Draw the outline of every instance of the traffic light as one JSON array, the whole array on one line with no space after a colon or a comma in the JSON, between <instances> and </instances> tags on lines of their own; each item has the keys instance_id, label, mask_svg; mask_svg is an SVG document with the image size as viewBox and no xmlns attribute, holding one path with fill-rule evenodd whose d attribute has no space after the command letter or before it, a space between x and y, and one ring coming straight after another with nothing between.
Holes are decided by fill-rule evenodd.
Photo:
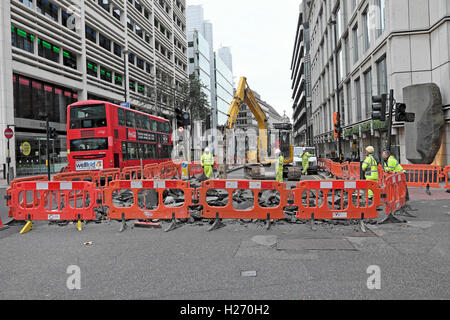
<instances>
[{"instance_id":1,"label":"traffic light","mask_svg":"<svg viewBox=\"0 0 450 320\"><path fill-rule=\"evenodd\" d=\"M387 94L382 94L384 95L372 96L372 120L376 120L385 121L386 119L387 99Z\"/></svg>"},{"instance_id":2,"label":"traffic light","mask_svg":"<svg viewBox=\"0 0 450 320\"><path fill-rule=\"evenodd\" d=\"M333 114L334 132L334 136L335 138L339 138L340 132L340 118L338 112L336 112Z\"/></svg>"},{"instance_id":3,"label":"traffic light","mask_svg":"<svg viewBox=\"0 0 450 320\"><path fill-rule=\"evenodd\" d=\"M415 120L415 114L413 113L407 113L406 110L406 104L402 103L397 103L395 107L395 121L398 122L414 122Z\"/></svg>"},{"instance_id":4,"label":"traffic light","mask_svg":"<svg viewBox=\"0 0 450 320\"><path fill-rule=\"evenodd\" d=\"M49 138L52 139L56 139L58 135L57 132L56 128L49 127Z\"/></svg>"},{"instance_id":5,"label":"traffic light","mask_svg":"<svg viewBox=\"0 0 450 320\"><path fill-rule=\"evenodd\" d=\"M190 114L187 112L183 112L182 114L182 118L183 126L188 126L190 123Z\"/></svg>"},{"instance_id":6,"label":"traffic light","mask_svg":"<svg viewBox=\"0 0 450 320\"><path fill-rule=\"evenodd\" d=\"M183 114L181 109L177 108L175 108L175 111L177 123L177 127L183 127Z\"/></svg>"}]
</instances>

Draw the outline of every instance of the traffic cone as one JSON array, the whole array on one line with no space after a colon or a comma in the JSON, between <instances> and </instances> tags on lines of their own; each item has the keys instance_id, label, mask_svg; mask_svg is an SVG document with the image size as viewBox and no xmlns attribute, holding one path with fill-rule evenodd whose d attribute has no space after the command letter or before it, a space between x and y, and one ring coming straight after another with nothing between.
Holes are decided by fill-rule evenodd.
<instances>
[{"instance_id":1,"label":"traffic cone","mask_svg":"<svg viewBox=\"0 0 450 320\"><path fill-rule=\"evenodd\" d=\"M9 228L9 226L3 225L1 218L0 216L0 231L4 230L8 228Z\"/></svg>"}]
</instances>

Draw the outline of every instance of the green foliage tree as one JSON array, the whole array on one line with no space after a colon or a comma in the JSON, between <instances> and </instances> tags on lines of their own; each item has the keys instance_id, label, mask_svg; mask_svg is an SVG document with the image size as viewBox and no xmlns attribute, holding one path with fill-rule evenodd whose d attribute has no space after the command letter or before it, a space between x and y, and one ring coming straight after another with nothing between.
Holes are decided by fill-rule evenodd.
<instances>
[{"instance_id":1,"label":"green foliage tree","mask_svg":"<svg viewBox=\"0 0 450 320\"><path fill-rule=\"evenodd\" d=\"M206 87L201 81L195 78L192 74L189 79L188 85L184 85L182 89L183 91L182 99L180 102L180 104L184 110L189 112L192 120L204 120L209 118L210 112L208 98L204 90Z\"/></svg>"}]
</instances>

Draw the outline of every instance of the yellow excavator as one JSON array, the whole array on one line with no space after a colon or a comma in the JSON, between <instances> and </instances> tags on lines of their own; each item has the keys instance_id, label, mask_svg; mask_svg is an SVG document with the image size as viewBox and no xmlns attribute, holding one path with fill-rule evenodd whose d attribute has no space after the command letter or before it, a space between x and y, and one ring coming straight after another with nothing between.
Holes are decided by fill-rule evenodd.
<instances>
[{"instance_id":1,"label":"yellow excavator","mask_svg":"<svg viewBox=\"0 0 450 320\"><path fill-rule=\"evenodd\" d=\"M268 159L268 120L265 113L257 101L254 94L248 85L246 77L241 77L235 94L228 113L228 120L226 124L226 129L230 130L234 130L239 111L242 105L246 104L252 112L256 119L258 124L259 133L257 139L257 150L251 150L247 151L247 160L244 167L246 178L262 180L266 179L265 171L265 167L270 166L275 159ZM281 153L285 159L284 174L288 179L293 179L300 180L301 176L301 172L300 168L293 166L294 159L293 146L291 142L291 123L273 125L279 134L278 136L279 146L275 146L280 149Z\"/></svg>"}]
</instances>

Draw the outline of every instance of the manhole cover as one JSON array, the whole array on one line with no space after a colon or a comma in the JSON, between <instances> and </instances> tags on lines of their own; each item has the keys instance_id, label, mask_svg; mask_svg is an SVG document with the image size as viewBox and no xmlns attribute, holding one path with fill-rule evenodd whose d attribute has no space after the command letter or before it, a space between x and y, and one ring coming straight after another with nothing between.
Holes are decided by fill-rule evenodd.
<instances>
[{"instance_id":1,"label":"manhole cover","mask_svg":"<svg viewBox=\"0 0 450 320\"><path fill-rule=\"evenodd\" d=\"M277 249L280 250L352 250L356 251L352 244L346 239L287 239L285 240L279 240L277 243Z\"/></svg>"}]
</instances>

